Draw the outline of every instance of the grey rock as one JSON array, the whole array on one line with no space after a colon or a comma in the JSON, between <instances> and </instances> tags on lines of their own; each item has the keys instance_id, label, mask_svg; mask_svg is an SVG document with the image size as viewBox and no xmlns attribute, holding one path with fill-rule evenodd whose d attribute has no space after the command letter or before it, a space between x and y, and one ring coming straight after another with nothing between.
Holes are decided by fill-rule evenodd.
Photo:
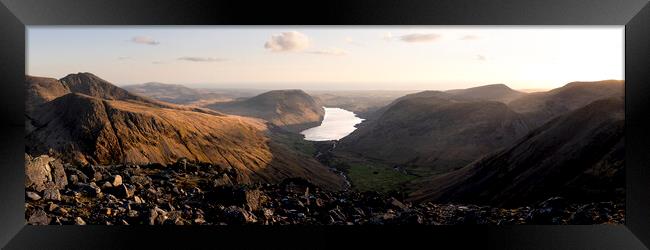
<instances>
[{"instance_id":1,"label":"grey rock","mask_svg":"<svg viewBox=\"0 0 650 250\"><path fill-rule=\"evenodd\" d=\"M47 183L51 182L55 184L57 189L63 189L67 184L67 178L63 166L60 161L47 155L43 155L33 158L26 154L25 155L25 172L26 176L25 181L25 187L40 192L44 190Z\"/></svg>"},{"instance_id":2,"label":"grey rock","mask_svg":"<svg viewBox=\"0 0 650 250\"><path fill-rule=\"evenodd\" d=\"M91 182L91 184L88 184L79 182L76 186L78 190L87 195L91 197L97 197L101 195L102 193L101 189L94 184L94 182Z\"/></svg>"},{"instance_id":3,"label":"grey rock","mask_svg":"<svg viewBox=\"0 0 650 250\"><path fill-rule=\"evenodd\" d=\"M26 194L27 197L32 200L37 201L35 200L40 200L42 197L36 193L35 192L27 191Z\"/></svg>"},{"instance_id":4,"label":"grey rock","mask_svg":"<svg viewBox=\"0 0 650 250\"><path fill-rule=\"evenodd\" d=\"M51 220L52 219L47 216L46 212L40 209L38 209L29 217L28 222L29 224L34 225L49 225Z\"/></svg>"},{"instance_id":5,"label":"grey rock","mask_svg":"<svg viewBox=\"0 0 650 250\"><path fill-rule=\"evenodd\" d=\"M46 186L45 190L43 190L43 197L45 200L49 200L60 201L61 199L61 195L59 191L56 187L56 186L53 182L49 182Z\"/></svg>"},{"instance_id":6,"label":"grey rock","mask_svg":"<svg viewBox=\"0 0 650 250\"><path fill-rule=\"evenodd\" d=\"M60 159L56 159L52 161L51 160L50 165L52 172L53 180L56 185L57 189L63 189L68 183L66 174L62 163Z\"/></svg>"}]
</instances>

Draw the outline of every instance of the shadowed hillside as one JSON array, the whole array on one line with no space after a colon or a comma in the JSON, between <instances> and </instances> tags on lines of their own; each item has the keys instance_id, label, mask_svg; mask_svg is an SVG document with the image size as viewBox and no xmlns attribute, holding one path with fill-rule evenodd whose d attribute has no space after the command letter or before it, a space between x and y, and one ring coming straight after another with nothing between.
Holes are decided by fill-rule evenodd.
<instances>
[{"instance_id":1,"label":"shadowed hillside","mask_svg":"<svg viewBox=\"0 0 650 250\"><path fill-rule=\"evenodd\" d=\"M611 97L622 97L624 94L624 81L620 80L604 80L606 81L586 82L571 82L562 87L543 92L531 93L527 95L509 102L508 106L516 112L524 114L532 125L538 126L557 116L584 106L596 100Z\"/></svg>"},{"instance_id":2,"label":"shadowed hillside","mask_svg":"<svg viewBox=\"0 0 650 250\"><path fill-rule=\"evenodd\" d=\"M435 177L421 184L422 188L412 194L412 200L429 200L437 202L466 202L478 204L504 205L509 206L539 202L550 196L561 196L577 200L611 200L624 198L624 102L620 97L596 101L586 106L551 120L539 128L534 130L508 148L496 152L457 171Z\"/></svg>"},{"instance_id":3,"label":"shadowed hillside","mask_svg":"<svg viewBox=\"0 0 650 250\"><path fill-rule=\"evenodd\" d=\"M363 124L354 132L341 140L337 150L345 152L351 152L366 157L394 164L400 164L427 169L433 172L444 172L454 168L461 167L482 155L490 152L500 147L505 147L524 134L530 129L520 116L511 110L503 103L491 101L457 101L447 93L435 91L428 91L406 96L397 100L392 104L376 119Z\"/></svg>"}]
</instances>

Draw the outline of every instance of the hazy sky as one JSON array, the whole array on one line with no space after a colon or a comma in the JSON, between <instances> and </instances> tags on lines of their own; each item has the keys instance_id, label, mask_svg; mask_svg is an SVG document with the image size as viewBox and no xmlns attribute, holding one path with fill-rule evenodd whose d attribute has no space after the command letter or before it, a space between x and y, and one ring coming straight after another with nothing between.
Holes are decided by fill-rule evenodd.
<instances>
[{"instance_id":1,"label":"hazy sky","mask_svg":"<svg viewBox=\"0 0 650 250\"><path fill-rule=\"evenodd\" d=\"M499 83L504 83L515 89L544 89L557 87L572 81L585 81L624 78L624 26L525 27L469 26L319 27L293 26L258 27L222 26L123 27L63 26L59 27L29 26L28 30L27 71L29 75L60 78L70 73L90 72L118 85L152 82L174 83L197 87L282 89L287 88L318 89L436 89L441 90Z\"/></svg>"}]
</instances>

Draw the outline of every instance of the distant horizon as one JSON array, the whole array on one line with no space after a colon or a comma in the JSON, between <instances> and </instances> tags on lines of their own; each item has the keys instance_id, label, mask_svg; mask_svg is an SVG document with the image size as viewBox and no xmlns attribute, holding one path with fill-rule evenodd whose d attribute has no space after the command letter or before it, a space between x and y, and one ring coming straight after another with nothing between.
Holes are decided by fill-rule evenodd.
<instances>
[{"instance_id":1,"label":"distant horizon","mask_svg":"<svg viewBox=\"0 0 650 250\"><path fill-rule=\"evenodd\" d=\"M553 89L572 81L593 81L607 79L624 79L624 26L574 27L547 26L531 27L422 26L351 28L320 27L306 26L238 27L126 27L120 26L48 27L34 26L27 29L27 73L31 75L59 78L71 72L91 72L119 86L155 82L207 88L344 90L439 90L460 89L492 84L505 84L513 89Z\"/></svg>"},{"instance_id":2,"label":"distant horizon","mask_svg":"<svg viewBox=\"0 0 650 250\"><path fill-rule=\"evenodd\" d=\"M560 84L558 87L546 88L514 88L505 83L490 83L474 85L460 88L438 89L410 89L406 88L402 89L357 89L351 88L345 89L321 88L286 87L272 88L246 87L239 86L235 87L234 85L246 84L250 84L253 82L231 83L176 83L152 81L148 81L140 83L111 83L119 87L136 86L151 83L155 83L169 85L179 85L185 87L195 89L222 90L263 90L267 91L274 90L283 90L298 89L306 91L377 91L398 92L421 91L446 91L458 89L464 89L492 85L497 85L502 84L514 90L527 93L539 92L551 90L555 88L561 87L573 82L588 82L611 81L626 81L623 79L603 79L594 81L576 80ZM60 79L68 75L67 73L65 76L57 77L50 76L30 75L28 76L41 77L47 77L56 79ZM95 74L91 72L79 72L75 73L71 73L69 74L88 73ZM332 84L323 82L318 84ZM103 79L100 75L95 75ZM370 85L375 83L366 83ZM276 84L284 84L282 83L273 83ZM307 84L315 84L313 83L304 83ZM303 84L301 83L293 83L296 84Z\"/></svg>"}]
</instances>

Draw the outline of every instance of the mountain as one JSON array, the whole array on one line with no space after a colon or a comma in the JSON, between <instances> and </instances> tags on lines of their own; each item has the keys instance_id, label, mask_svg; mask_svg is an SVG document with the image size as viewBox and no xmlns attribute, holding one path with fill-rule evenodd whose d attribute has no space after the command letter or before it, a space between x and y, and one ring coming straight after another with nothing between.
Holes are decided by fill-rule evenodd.
<instances>
[{"instance_id":1,"label":"mountain","mask_svg":"<svg viewBox=\"0 0 650 250\"><path fill-rule=\"evenodd\" d=\"M319 125L322 121L324 117L324 109L321 103L313 98L302 90L276 90L269 91L245 100L223 103L217 103L206 106L206 107L226 113L259 118L263 119L292 132L299 132L305 129Z\"/></svg>"},{"instance_id":2,"label":"mountain","mask_svg":"<svg viewBox=\"0 0 650 250\"><path fill-rule=\"evenodd\" d=\"M624 102L622 98L609 98L595 101L585 106L553 119L528 134L509 147L489 155L459 170L434 177L420 184L421 188L410 195L412 200L442 202L467 202L475 204L486 204L502 206L512 206L539 202L551 196L561 196L577 200L612 200L624 197L623 190L625 186L624 161L625 157L624 140Z\"/></svg>"},{"instance_id":3,"label":"mountain","mask_svg":"<svg viewBox=\"0 0 650 250\"><path fill-rule=\"evenodd\" d=\"M70 93L70 88L56 79L52 78L36 77L30 76L26 76L25 80L26 98L26 114L30 114L34 109L37 106L50 101L63 95Z\"/></svg>"},{"instance_id":4,"label":"mountain","mask_svg":"<svg viewBox=\"0 0 650 250\"><path fill-rule=\"evenodd\" d=\"M493 84L491 85L487 85L476 87L464 89L449 90L445 92L453 95L457 97L472 100L484 100L497 101L507 103L512 100L519 98L527 94L525 93L514 90L510 88L504 84Z\"/></svg>"},{"instance_id":5,"label":"mountain","mask_svg":"<svg viewBox=\"0 0 650 250\"><path fill-rule=\"evenodd\" d=\"M526 116L530 123L537 126L542 124L558 115L580 108L596 100L611 97L622 97L624 94L624 81L620 80L604 80L606 81L586 82L571 82L562 87L543 92L538 92L532 93L511 101L507 104L513 110Z\"/></svg>"},{"instance_id":6,"label":"mountain","mask_svg":"<svg viewBox=\"0 0 650 250\"><path fill-rule=\"evenodd\" d=\"M404 165L429 170L436 174L464 166L482 155L501 147L505 147L530 130L521 116L510 109L505 104L494 101L458 101L448 93L436 91L427 91L402 97L387 107L385 111L377 118L364 123L348 136L342 139L337 147L338 152L350 152L364 157L398 165Z\"/></svg>"},{"instance_id":7,"label":"mountain","mask_svg":"<svg viewBox=\"0 0 650 250\"><path fill-rule=\"evenodd\" d=\"M456 101L495 101L505 103L507 103L512 100L525 96L526 93L514 90L503 84L494 84L488 85L464 89L459 89L443 91L430 90L409 94L395 99L390 103L382 107L376 108L374 112L367 115L367 120L371 120L379 117L379 116L393 105L405 99L418 98L438 98Z\"/></svg>"},{"instance_id":8,"label":"mountain","mask_svg":"<svg viewBox=\"0 0 650 250\"><path fill-rule=\"evenodd\" d=\"M366 118L367 122L359 125L360 126L364 126L371 122L370 121L374 120L378 118L389 109L398 103L404 100L410 99L421 98L431 98L448 100L452 100L459 101L464 99L462 98L456 98L451 94L442 91L426 90L428 91L423 91L409 94L405 95L394 100L386 105L382 107L377 108L373 113L368 114Z\"/></svg>"},{"instance_id":9,"label":"mountain","mask_svg":"<svg viewBox=\"0 0 650 250\"><path fill-rule=\"evenodd\" d=\"M238 170L238 181L245 183L260 181L270 183L277 182L290 177L300 177L333 189L339 189L345 185L342 178L311 158L281 143L271 140L275 127L257 119L223 114L212 111L169 104L134 95L91 74L68 75L58 82L52 79L46 80L51 86L64 85L70 92L35 107L28 122L35 128L27 135L26 152L32 155L53 154L67 162L99 164L145 164L152 163L169 164L183 158L193 161L232 167ZM52 91L35 91L42 96Z\"/></svg>"},{"instance_id":10,"label":"mountain","mask_svg":"<svg viewBox=\"0 0 650 250\"><path fill-rule=\"evenodd\" d=\"M150 100L137 95L135 95L100 78L91 73L79 73L75 74L70 74L58 80L63 84L67 86L70 92L84 94L90 96L111 100L131 100L143 102L154 103Z\"/></svg>"},{"instance_id":11,"label":"mountain","mask_svg":"<svg viewBox=\"0 0 650 250\"><path fill-rule=\"evenodd\" d=\"M190 88L177 84L169 84L154 82L150 82L148 83L123 86L124 89L128 91L139 95L148 97L163 101L177 104L192 105L198 106L209 103L220 102L225 102L234 100L242 95L236 91L228 91L206 90Z\"/></svg>"}]
</instances>

